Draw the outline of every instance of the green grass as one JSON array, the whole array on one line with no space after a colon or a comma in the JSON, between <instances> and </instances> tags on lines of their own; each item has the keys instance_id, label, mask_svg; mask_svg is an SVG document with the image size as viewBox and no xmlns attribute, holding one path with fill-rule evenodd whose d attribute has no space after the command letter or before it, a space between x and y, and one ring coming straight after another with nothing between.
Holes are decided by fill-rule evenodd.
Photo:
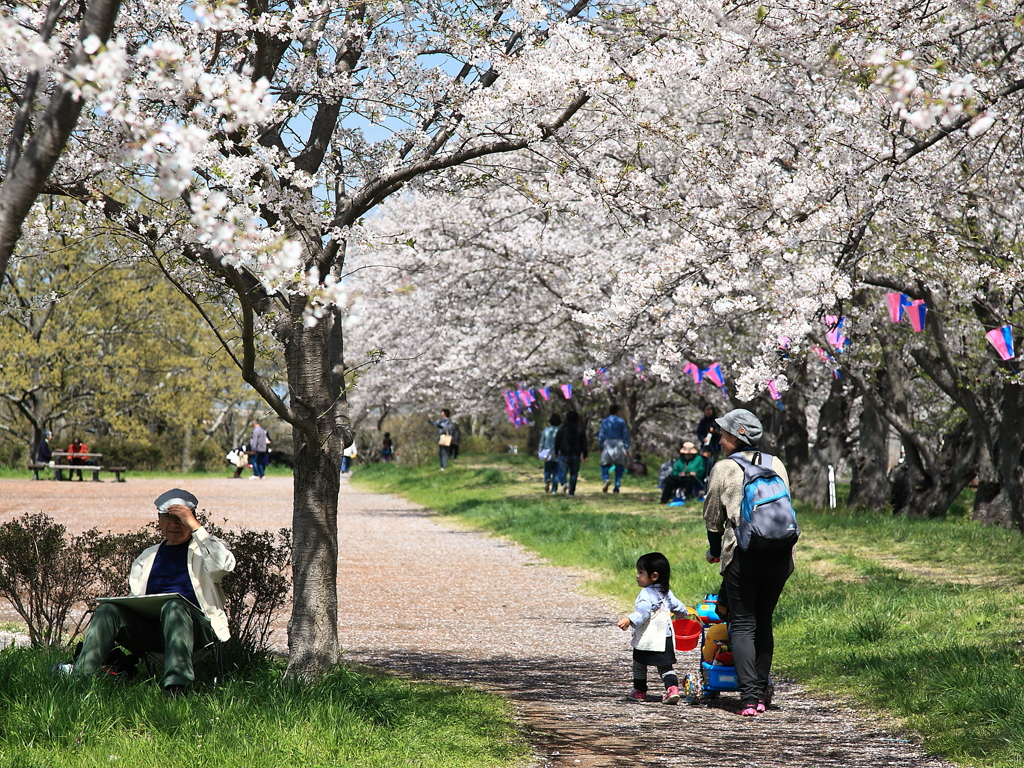
<instances>
[{"instance_id":1,"label":"green grass","mask_svg":"<svg viewBox=\"0 0 1024 768\"><path fill-rule=\"evenodd\" d=\"M1019 533L981 527L961 517L932 521L799 507L802 535L796 567L776 614L776 670L814 689L839 696L903 723L923 737L925 749L957 761L1001 768L1020 768L1024 763L1024 660L1020 638L1024 629L1024 540ZM717 569L704 563L706 536L698 504L669 509L658 505L654 478L626 480L620 495L601 494L595 466L586 466L576 500L542 494L540 461L524 456L467 456L445 474L431 467L412 469L383 464L359 467L354 482L374 490L399 493L458 521L514 539L555 564L591 571L590 588L626 609L635 597L634 564L640 553L659 549L672 562L672 589L682 600L691 604L720 585Z\"/></svg>"},{"instance_id":2,"label":"green grass","mask_svg":"<svg viewBox=\"0 0 1024 768\"><path fill-rule=\"evenodd\" d=\"M6 768L81 768L97 766L193 766L197 768L302 766L309 768L348 766L368 767L469 768L523 764L528 749L514 725L509 704L503 698L470 689L408 682L376 673L340 667L314 685L285 682L281 663L267 659L229 675L224 685L172 701L164 697L151 677L120 686L106 680L86 681L51 678L47 669L58 657L51 653L19 649L0 651L0 764Z\"/></svg>"}]
</instances>

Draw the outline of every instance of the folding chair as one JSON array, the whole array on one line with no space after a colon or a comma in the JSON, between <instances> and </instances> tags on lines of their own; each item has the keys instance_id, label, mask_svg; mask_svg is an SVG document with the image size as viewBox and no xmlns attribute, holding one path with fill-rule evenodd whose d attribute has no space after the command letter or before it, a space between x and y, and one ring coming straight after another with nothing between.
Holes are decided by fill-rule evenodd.
<instances>
[{"instance_id":1,"label":"folding chair","mask_svg":"<svg viewBox=\"0 0 1024 768\"><path fill-rule=\"evenodd\" d=\"M204 646L193 651L192 662L194 666L209 656L213 657L215 672L213 682L214 688L224 679L223 644L220 640L214 640ZM145 660L151 671L164 669L164 653L148 651L145 654Z\"/></svg>"}]
</instances>

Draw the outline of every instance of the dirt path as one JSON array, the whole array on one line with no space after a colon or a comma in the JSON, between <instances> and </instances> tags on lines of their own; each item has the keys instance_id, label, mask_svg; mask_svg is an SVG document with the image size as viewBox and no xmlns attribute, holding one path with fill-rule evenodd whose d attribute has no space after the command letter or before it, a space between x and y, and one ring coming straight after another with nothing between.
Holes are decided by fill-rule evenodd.
<instances>
[{"instance_id":1,"label":"dirt path","mask_svg":"<svg viewBox=\"0 0 1024 768\"><path fill-rule=\"evenodd\" d=\"M426 511L400 498L362 493L343 483L339 507L341 554L339 565L340 637L348 659L419 678L464 682L509 696L535 748L537 766L596 768L695 765L803 768L905 766L936 768L950 764L923 755L913 742L878 729L849 710L811 698L794 685L780 684L774 709L756 719L739 719L735 694L725 694L712 706L691 707L628 703L630 668L627 636L613 625L617 615L607 603L579 592L579 578L566 570L545 565L525 550L505 541L442 526ZM167 481L131 480L126 485L0 481L0 522L24 511L46 511L75 530L92 526L128 531L151 519L152 499L166 488ZM217 521L272 529L290 524L291 480L269 477L265 481L201 480L187 486ZM695 652L681 656L677 669L696 664ZM278 628L274 640L283 648L283 627ZM651 691L661 685L652 674Z\"/></svg>"}]
</instances>

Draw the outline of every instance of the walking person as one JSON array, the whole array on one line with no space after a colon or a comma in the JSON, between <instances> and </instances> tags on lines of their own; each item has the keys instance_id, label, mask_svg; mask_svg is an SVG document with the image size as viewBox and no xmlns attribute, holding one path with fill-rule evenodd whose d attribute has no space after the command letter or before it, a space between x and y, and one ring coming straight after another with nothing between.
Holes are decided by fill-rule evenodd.
<instances>
[{"instance_id":1,"label":"walking person","mask_svg":"<svg viewBox=\"0 0 1024 768\"><path fill-rule=\"evenodd\" d=\"M613 402L609 407L609 415L601 422L598 439L598 447L601 452L601 472L603 484L603 492L607 493L611 484L611 474L614 470L614 493L619 493L621 482L630 448L628 429L626 423L618 414L619 406Z\"/></svg>"},{"instance_id":2,"label":"walking person","mask_svg":"<svg viewBox=\"0 0 1024 768\"><path fill-rule=\"evenodd\" d=\"M721 432L721 445L726 457L715 464L709 478L703 513L709 542L706 558L709 563L719 562L726 592L732 650L742 704L741 716L755 716L765 710L774 645L772 621L774 611L785 584L794 569L792 543L777 549L757 550L740 546L736 530L740 527L745 488L744 469L739 459L769 467L789 490L789 481L785 466L777 457L762 456L755 448L763 433L761 422L747 409L735 409L716 420Z\"/></svg>"},{"instance_id":3,"label":"walking person","mask_svg":"<svg viewBox=\"0 0 1024 768\"><path fill-rule=\"evenodd\" d=\"M385 432L382 441L382 445L380 453L381 460L385 462L389 462L393 460L394 454L394 445L389 432Z\"/></svg>"},{"instance_id":4,"label":"walking person","mask_svg":"<svg viewBox=\"0 0 1024 768\"><path fill-rule=\"evenodd\" d=\"M269 462L269 456L271 441L266 431L259 422L254 420L252 434L248 446L253 473L252 477L262 479L265 475L266 468Z\"/></svg>"},{"instance_id":5,"label":"walking person","mask_svg":"<svg viewBox=\"0 0 1024 768\"><path fill-rule=\"evenodd\" d=\"M697 449L693 442L685 441L679 451L679 455L673 464L671 473L664 479L661 500L661 504L667 504L675 498L677 491L682 490L684 502L687 498L703 497L705 471L703 458L698 454Z\"/></svg>"},{"instance_id":6,"label":"walking person","mask_svg":"<svg viewBox=\"0 0 1024 768\"><path fill-rule=\"evenodd\" d=\"M542 432L538 448L538 456L543 462L543 469L545 492L557 493L558 485L558 461L555 443L561 422L561 417L556 413L551 415L548 426Z\"/></svg>"},{"instance_id":7,"label":"walking person","mask_svg":"<svg viewBox=\"0 0 1024 768\"><path fill-rule=\"evenodd\" d=\"M358 453L355 440L353 438L353 442L343 450L342 460L340 470L342 474L346 474L350 472L353 459L357 457Z\"/></svg>"},{"instance_id":8,"label":"walking person","mask_svg":"<svg viewBox=\"0 0 1024 768\"><path fill-rule=\"evenodd\" d=\"M561 485L563 493L569 496L575 496L578 475L580 470L581 461L587 461L588 455L588 442L585 430L580 422L578 412L571 410L566 413L565 423L560 426L555 436L555 453L558 463L558 471L554 483L555 487Z\"/></svg>"},{"instance_id":9,"label":"walking person","mask_svg":"<svg viewBox=\"0 0 1024 768\"><path fill-rule=\"evenodd\" d=\"M617 626L624 631L632 629L633 660L632 665L633 689L627 698L633 701L646 701L648 666L656 667L666 689L661 703L673 705L680 701L679 682L674 666L676 660L671 621L665 612L664 631L660 629L656 615L659 611L674 612L681 615L686 613L686 606L678 600L670 590L670 566L666 557L657 551L640 556L636 564L636 581L641 590L635 601L634 611L617 622ZM656 645L656 650L645 650L637 645ZM653 630L657 637L650 638L645 635Z\"/></svg>"},{"instance_id":10,"label":"walking person","mask_svg":"<svg viewBox=\"0 0 1024 768\"><path fill-rule=\"evenodd\" d=\"M438 429L439 462L441 471L445 471L448 467L453 425L451 419L451 412L447 409L441 409L441 418L436 421L432 420L429 414L427 417L429 423Z\"/></svg>"}]
</instances>

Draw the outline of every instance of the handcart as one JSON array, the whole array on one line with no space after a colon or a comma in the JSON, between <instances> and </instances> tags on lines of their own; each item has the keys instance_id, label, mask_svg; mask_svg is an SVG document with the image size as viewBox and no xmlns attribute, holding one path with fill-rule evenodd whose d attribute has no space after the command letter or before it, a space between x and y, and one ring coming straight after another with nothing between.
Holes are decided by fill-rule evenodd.
<instances>
[{"instance_id":1,"label":"handcart","mask_svg":"<svg viewBox=\"0 0 1024 768\"><path fill-rule=\"evenodd\" d=\"M720 692L735 692L739 690L736 668L731 664L732 658L728 624L717 615L717 595L709 593L688 618L673 620L676 651L688 651L699 650L694 671L683 675L680 684L680 691L686 703L695 704L718 698ZM770 706L774 691L774 685L770 680L764 704Z\"/></svg>"}]
</instances>

